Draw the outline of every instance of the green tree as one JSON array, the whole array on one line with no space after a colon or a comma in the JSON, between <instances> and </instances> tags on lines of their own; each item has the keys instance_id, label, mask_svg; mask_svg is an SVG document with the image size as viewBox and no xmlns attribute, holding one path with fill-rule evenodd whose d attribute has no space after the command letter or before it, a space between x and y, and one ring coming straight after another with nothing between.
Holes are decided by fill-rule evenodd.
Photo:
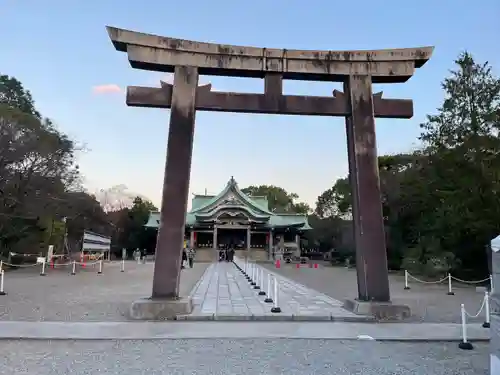
<instances>
[{"instance_id":1,"label":"green tree","mask_svg":"<svg viewBox=\"0 0 500 375\"><path fill-rule=\"evenodd\" d=\"M41 120L41 115L35 108L35 104L30 91L25 89L20 81L13 77L0 74L0 104L4 104L12 108L17 108L23 113L31 115Z\"/></svg>"},{"instance_id":2,"label":"green tree","mask_svg":"<svg viewBox=\"0 0 500 375\"><path fill-rule=\"evenodd\" d=\"M49 223L61 217L59 212L67 206L64 194L74 187L79 178L78 168L75 163L75 143L63 133L57 130L50 120L42 118L39 112L35 109L34 102L29 91L25 89L17 79L0 74L0 252L12 250L37 253L38 249L51 236L46 233L51 227Z\"/></svg>"},{"instance_id":3,"label":"green tree","mask_svg":"<svg viewBox=\"0 0 500 375\"><path fill-rule=\"evenodd\" d=\"M443 83L445 99L437 114L428 116L427 120L422 126L422 139L427 147L426 152L428 159L427 170L420 172L428 174L425 189L429 196L428 200L433 202L434 213L427 218L426 226L421 226L430 234L426 238L427 243L430 235L440 234L440 240L433 245L442 252L453 253L464 266L473 267L486 273L485 267L490 254L479 256L492 238L500 233L499 219L500 211L500 142L498 135L500 128L500 79L494 76L488 63L480 64L475 62L471 54L464 52L455 62L456 68Z\"/></svg>"},{"instance_id":4,"label":"green tree","mask_svg":"<svg viewBox=\"0 0 500 375\"><path fill-rule=\"evenodd\" d=\"M322 193L317 199L315 213L317 215L321 218L336 217L340 217L345 216L351 213L351 188L347 178L342 178L337 180L333 186Z\"/></svg>"},{"instance_id":5,"label":"green tree","mask_svg":"<svg viewBox=\"0 0 500 375\"><path fill-rule=\"evenodd\" d=\"M115 231L112 242L113 247L119 250L123 248L131 250L138 248L151 248L154 243L154 239L155 231L144 227L147 222L151 211L157 211L157 208L149 201L140 197L136 197L131 208L124 208L120 210L108 212L108 217L112 217L115 224Z\"/></svg>"},{"instance_id":6,"label":"green tree","mask_svg":"<svg viewBox=\"0 0 500 375\"><path fill-rule=\"evenodd\" d=\"M242 192L251 196L266 196L269 203L269 210L279 213L289 213L306 214L310 212L310 207L306 203L300 202L295 203L299 196L294 193L289 193L283 188L272 185L267 185L253 186L254 185L242 189Z\"/></svg>"}]
</instances>

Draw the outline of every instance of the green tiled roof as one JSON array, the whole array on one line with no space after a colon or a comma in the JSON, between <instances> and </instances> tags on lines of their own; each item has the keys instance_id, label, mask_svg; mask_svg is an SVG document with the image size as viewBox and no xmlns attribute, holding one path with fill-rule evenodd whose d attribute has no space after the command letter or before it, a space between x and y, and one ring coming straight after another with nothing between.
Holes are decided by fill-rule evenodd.
<instances>
[{"instance_id":1,"label":"green tiled roof","mask_svg":"<svg viewBox=\"0 0 500 375\"><path fill-rule=\"evenodd\" d=\"M269 204L267 198L262 196L252 197L245 194L240 190L234 178L231 178L224 189L217 196L209 195L195 195L192 200L192 210L186 214L186 226L195 226L201 220L213 220L219 212L234 209L245 212L255 221L259 222L263 227L274 228L295 227L302 230L311 230L306 215L290 214L277 214L269 210ZM151 212L147 225L147 227L159 227L159 212Z\"/></svg>"},{"instance_id":2,"label":"green tiled roof","mask_svg":"<svg viewBox=\"0 0 500 375\"><path fill-rule=\"evenodd\" d=\"M195 195L192 200L192 210L195 210L206 205L209 201L215 197L216 196L210 195Z\"/></svg>"}]
</instances>

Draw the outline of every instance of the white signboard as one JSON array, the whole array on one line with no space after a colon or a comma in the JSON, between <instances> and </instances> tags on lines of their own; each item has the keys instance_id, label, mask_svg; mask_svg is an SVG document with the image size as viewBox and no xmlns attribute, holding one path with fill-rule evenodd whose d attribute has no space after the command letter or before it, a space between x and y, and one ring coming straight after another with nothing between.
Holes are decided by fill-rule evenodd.
<instances>
[{"instance_id":1,"label":"white signboard","mask_svg":"<svg viewBox=\"0 0 500 375\"><path fill-rule=\"evenodd\" d=\"M84 232L82 250L85 251L109 251L111 244L111 239L112 238L86 231Z\"/></svg>"}]
</instances>

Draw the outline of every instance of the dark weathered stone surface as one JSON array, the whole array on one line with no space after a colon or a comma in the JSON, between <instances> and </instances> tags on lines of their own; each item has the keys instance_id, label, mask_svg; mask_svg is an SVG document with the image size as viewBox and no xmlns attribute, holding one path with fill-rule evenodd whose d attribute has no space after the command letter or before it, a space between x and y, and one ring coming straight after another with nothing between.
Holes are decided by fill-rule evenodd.
<instances>
[{"instance_id":1,"label":"dark weathered stone surface","mask_svg":"<svg viewBox=\"0 0 500 375\"><path fill-rule=\"evenodd\" d=\"M196 68L183 66L176 68L174 76L174 85L172 95L172 103L163 189L161 208L160 226L158 232L154 273L152 297L164 299L169 298L175 298L179 296L179 280L181 269L181 254L183 246L185 218L187 207L194 133L195 117L195 101L199 75Z\"/></svg>"},{"instance_id":2,"label":"dark weathered stone surface","mask_svg":"<svg viewBox=\"0 0 500 375\"><path fill-rule=\"evenodd\" d=\"M345 91L352 109L352 115L346 118L350 183L353 190L353 210L358 279L358 288L359 300L368 301L386 302L390 300L384 225L383 220L377 157L371 76L350 76L345 84Z\"/></svg>"},{"instance_id":3,"label":"dark weathered stone surface","mask_svg":"<svg viewBox=\"0 0 500 375\"><path fill-rule=\"evenodd\" d=\"M196 98L196 109L205 111L222 112L249 113L285 114L300 115L325 116L346 116L350 114L347 99L343 93L335 90L334 97L302 96L292 95L282 95L276 92L265 94L239 93L227 92L210 92L208 85L198 88ZM167 85L160 88L129 86L127 90L126 102L128 106L155 108L171 108L172 88ZM413 114L413 100L399 99L385 99L379 94L374 97L374 116L380 118L411 118Z\"/></svg>"},{"instance_id":4,"label":"dark weathered stone surface","mask_svg":"<svg viewBox=\"0 0 500 375\"><path fill-rule=\"evenodd\" d=\"M129 317L134 320L160 321L163 320L175 320L177 315L190 314L193 308L192 300L187 297L176 299L168 299L164 300L160 299L141 299L133 302L129 312L130 313Z\"/></svg>"},{"instance_id":5,"label":"dark weathered stone surface","mask_svg":"<svg viewBox=\"0 0 500 375\"><path fill-rule=\"evenodd\" d=\"M126 53L133 68L157 71L173 71L175 66L186 65L198 67L200 74L249 77L261 77L269 73L281 73L284 79L343 81L349 74L358 74L373 75L373 82L404 82L412 76L415 68L421 67L432 55L433 47L356 51L297 50L249 47L199 42L146 34L112 27L107 27L108 33L116 49Z\"/></svg>"},{"instance_id":6,"label":"dark weathered stone surface","mask_svg":"<svg viewBox=\"0 0 500 375\"><path fill-rule=\"evenodd\" d=\"M356 314L372 316L381 321L401 321L411 316L410 306L393 304L388 302L365 302L349 299L344 302L344 308Z\"/></svg>"}]
</instances>

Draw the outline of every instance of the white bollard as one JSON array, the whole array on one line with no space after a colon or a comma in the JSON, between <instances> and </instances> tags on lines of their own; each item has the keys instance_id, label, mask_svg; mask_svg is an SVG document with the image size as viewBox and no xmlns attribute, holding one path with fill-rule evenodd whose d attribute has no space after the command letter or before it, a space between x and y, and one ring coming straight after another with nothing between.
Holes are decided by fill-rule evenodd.
<instances>
[{"instance_id":1,"label":"white bollard","mask_svg":"<svg viewBox=\"0 0 500 375\"><path fill-rule=\"evenodd\" d=\"M246 273L245 278L246 276L247 280L250 278L250 273L251 271L250 266L247 262L246 267Z\"/></svg>"},{"instance_id":2,"label":"white bollard","mask_svg":"<svg viewBox=\"0 0 500 375\"><path fill-rule=\"evenodd\" d=\"M0 295L4 295L8 294L4 291L4 271L2 268L0 271Z\"/></svg>"},{"instance_id":3,"label":"white bollard","mask_svg":"<svg viewBox=\"0 0 500 375\"><path fill-rule=\"evenodd\" d=\"M42 264L40 276L46 276L45 270L45 266L46 262L44 261L43 260Z\"/></svg>"},{"instance_id":4,"label":"white bollard","mask_svg":"<svg viewBox=\"0 0 500 375\"><path fill-rule=\"evenodd\" d=\"M124 272L125 270L125 261L126 260L122 259L121 270L121 272Z\"/></svg>"},{"instance_id":5,"label":"white bollard","mask_svg":"<svg viewBox=\"0 0 500 375\"><path fill-rule=\"evenodd\" d=\"M258 294L258 295L262 296L266 295L266 292L264 290L264 271L262 267L260 271L260 276L259 281L260 279L260 284L261 288Z\"/></svg>"},{"instance_id":6,"label":"white bollard","mask_svg":"<svg viewBox=\"0 0 500 375\"><path fill-rule=\"evenodd\" d=\"M484 300L485 316L485 321L482 326L484 328L490 328L490 306L489 302L490 296L488 291L485 291Z\"/></svg>"},{"instance_id":7,"label":"white bollard","mask_svg":"<svg viewBox=\"0 0 500 375\"><path fill-rule=\"evenodd\" d=\"M268 271L267 274L267 295L265 300L263 301L266 303L272 303L273 301L273 300L271 296L272 291L271 290L271 275Z\"/></svg>"},{"instance_id":8,"label":"white bollard","mask_svg":"<svg viewBox=\"0 0 500 375\"><path fill-rule=\"evenodd\" d=\"M273 275L274 287L274 291L273 296L274 300L273 303L273 307L271 308L271 312L274 313L281 313L281 309L279 306L279 289L278 282L275 275L274 277Z\"/></svg>"},{"instance_id":9,"label":"white bollard","mask_svg":"<svg viewBox=\"0 0 500 375\"><path fill-rule=\"evenodd\" d=\"M140 264L141 262L140 256L138 256L137 258L136 256L137 262L137 264Z\"/></svg>"},{"instance_id":10,"label":"white bollard","mask_svg":"<svg viewBox=\"0 0 500 375\"><path fill-rule=\"evenodd\" d=\"M72 265L72 270L71 275L75 275L76 273L76 262L77 261L73 260Z\"/></svg>"},{"instance_id":11,"label":"white bollard","mask_svg":"<svg viewBox=\"0 0 500 375\"><path fill-rule=\"evenodd\" d=\"M494 287L493 281L493 277L490 273L489 280L490 278L490 295L494 293L494 289L493 285Z\"/></svg>"},{"instance_id":12,"label":"white bollard","mask_svg":"<svg viewBox=\"0 0 500 375\"><path fill-rule=\"evenodd\" d=\"M452 290L452 278L450 273L448 273L448 291L447 295L454 295L454 292Z\"/></svg>"},{"instance_id":13,"label":"white bollard","mask_svg":"<svg viewBox=\"0 0 500 375\"><path fill-rule=\"evenodd\" d=\"M99 263L99 268L97 274L102 274L102 262L104 261L100 260Z\"/></svg>"},{"instance_id":14,"label":"white bollard","mask_svg":"<svg viewBox=\"0 0 500 375\"><path fill-rule=\"evenodd\" d=\"M256 285L255 280L256 276L255 275L256 268L255 270L255 264L252 263L251 265L252 269L251 276L250 280L249 280L251 285L254 286Z\"/></svg>"},{"instance_id":15,"label":"white bollard","mask_svg":"<svg viewBox=\"0 0 500 375\"><path fill-rule=\"evenodd\" d=\"M255 282L254 289L256 290L260 290L260 272L258 268L256 266L255 278Z\"/></svg>"},{"instance_id":16,"label":"white bollard","mask_svg":"<svg viewBox=\"0 0 500 375\"><path fill-rule=\"evenodd\" d=\"M461 349L466 350L472 350L473 348L472 344L467 340L466 313L465 309L464 304L461 304L461 315L462 335L462 342L460 342L458 347Z\"/></svg>"},{"instance_id":17,"label":"white bollard","mask_svg":"<svg viewBox=\"0 0 500 375\"><path fill-rule=\"evenodd\" d=\"M408 272L409 271L405 270L405 285L404 289L407 290L411 289L410 288L408 282Z\"/></svg>"},{"instance_id":18,"label":"white bollard","mask_svg":"<svg viewBox=\"0 0 500 375\"><path fill-rule=\"evenodd\" d=\"M4 261L0 260L0 271L3 270L3 262Z\"/></svg>"}]
</instances>

